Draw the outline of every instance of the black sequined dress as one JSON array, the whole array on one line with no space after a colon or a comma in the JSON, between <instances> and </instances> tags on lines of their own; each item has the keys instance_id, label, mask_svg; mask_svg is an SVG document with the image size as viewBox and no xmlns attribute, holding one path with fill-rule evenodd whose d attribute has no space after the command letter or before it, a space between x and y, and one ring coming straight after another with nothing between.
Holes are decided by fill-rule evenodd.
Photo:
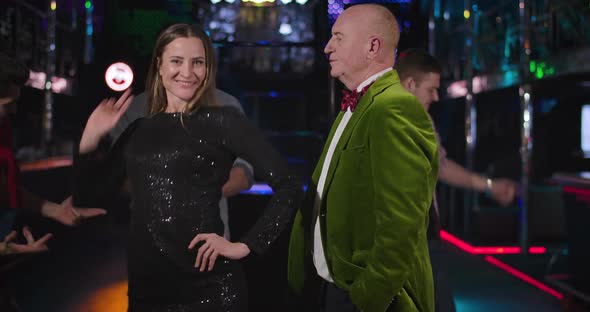
<instances>
[{"instance_id":1,"label":"black sequined dress","mask_svg":"<svg viewBox=\"0 0 590 312\"><path fill-rule=\"evenodd\" d=\"M239 156L252 164L257 178L269 182L275 194L260 218L250 231L237 241L245 243L253 253L262 254L291 221L302 192L302 185L287 167L282 158L269 144L259 130L237 112L229 108L201 108L197 112L182 117L183 125L179 114L160 113L152 117L138 120L131 125L108 153L100 150L79 156L75 159L74 181L74 202L81 206L94 206L117 191L126 177L129 181L132 202L128 260L129 286L129 311L242 311L246 305L246 292L245 283L239 262L219 257L212 272L201 272L193 267L198 249L188 250L189 243L198 233L216 233L223 237L223 225L219 215L218 205L223 184L227 181L234 159Z\"/></svg>"}]
</instances>

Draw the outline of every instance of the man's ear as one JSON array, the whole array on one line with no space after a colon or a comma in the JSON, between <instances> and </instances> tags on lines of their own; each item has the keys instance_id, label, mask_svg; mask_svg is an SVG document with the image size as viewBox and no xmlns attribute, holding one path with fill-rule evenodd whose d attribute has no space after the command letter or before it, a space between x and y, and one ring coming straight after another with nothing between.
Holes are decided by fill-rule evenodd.
<instances>
[{"instance_id":1,"label":"man's ear","mask_svg":"<svg viewBox=\"0 0 590 312\"><path fill-rule=\"evenodd\" d=\"M412 77L408 77L401 82L405 89L410 92L413 92L416 87L416 83L414 79Z\"/></svg>"},{"instance_id":2,"label":"man's ear","mask_svg":"<svg viewBox=\"0 0 590 312\"><path fill-rule=\"evenodd\" d=\"M373 58L381 51L382 47L382 42L381 38L375 36L369 38L369 45L368 56L371 60Z\"/></svg>"}]
</instances>

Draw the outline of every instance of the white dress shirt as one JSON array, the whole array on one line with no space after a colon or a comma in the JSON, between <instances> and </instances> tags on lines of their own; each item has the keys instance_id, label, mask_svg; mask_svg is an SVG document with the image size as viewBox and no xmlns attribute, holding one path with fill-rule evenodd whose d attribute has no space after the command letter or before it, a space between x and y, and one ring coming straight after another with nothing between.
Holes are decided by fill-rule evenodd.
<instances>
[{"instance_id":1,"label":"white dress shirt","mask_svg":"<svg viewBox=\"0 0 590 312\"><path fill-rule=\"evenodd\" d=\"M349 107L344 114L333 136L323 163L321 173L318 182L314 204L314 211L318 211L323 198L323 191L327 174L335 148L353 113ZM321 237L319 214L314 226L313 259L314 265L319 276L326 280L326 281L333 282L333 280L328 269ZM366 80L357 87L357 92L361 92L363 88L376 80L384 74L393 68L388 68L377 73Z\"/></svg>"}]
</instances>

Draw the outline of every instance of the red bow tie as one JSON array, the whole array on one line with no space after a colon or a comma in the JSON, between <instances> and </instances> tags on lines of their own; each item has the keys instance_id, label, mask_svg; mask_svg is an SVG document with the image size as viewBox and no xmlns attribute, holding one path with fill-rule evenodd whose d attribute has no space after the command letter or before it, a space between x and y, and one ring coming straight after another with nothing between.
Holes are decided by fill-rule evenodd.
<instances>
[{"instance_id":1,"label":"red bow tie","mask_svg":"<svg viewBox=\"0 0 590 312\"><path fill-rule=\"evenodd\" d=\"M349 106L352 113L353 112L354 112L360 98L367 90L371 85L372 84L370 84L366 86L359 92L357 92L356 89L352 91L347 90L343 90L343 95L341 103L341 109L342 111L346 111Z\"/></svg>"}]
</instances>

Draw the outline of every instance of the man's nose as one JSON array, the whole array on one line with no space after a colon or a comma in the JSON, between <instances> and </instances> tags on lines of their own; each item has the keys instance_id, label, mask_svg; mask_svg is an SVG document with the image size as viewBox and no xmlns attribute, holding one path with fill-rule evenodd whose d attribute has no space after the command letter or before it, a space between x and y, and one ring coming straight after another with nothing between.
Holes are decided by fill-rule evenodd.
<instances>
[{"instance_id":1,"label":"man's nose","mask_svg":"<svg viewBox=\"0 0 590 312\"><path fill-rule=\"evenodd\" d=\"M330 54L332 53L331 40L329 40L324 49L324 52L327 58L329 58Z\"/></svg>"}]
</instances>

